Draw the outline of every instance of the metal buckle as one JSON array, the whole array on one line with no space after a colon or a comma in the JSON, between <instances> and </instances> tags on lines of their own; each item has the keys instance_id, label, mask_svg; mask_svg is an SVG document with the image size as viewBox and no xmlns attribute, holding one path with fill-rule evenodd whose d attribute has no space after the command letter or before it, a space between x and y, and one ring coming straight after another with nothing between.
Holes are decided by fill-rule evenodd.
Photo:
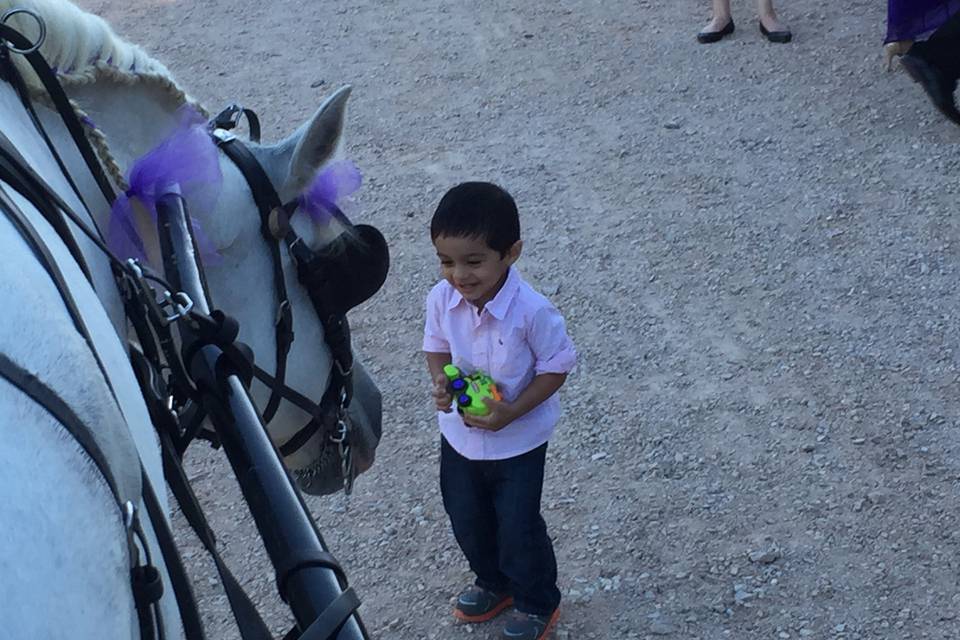
<instances>
[{"instance_id":1,"label":"metal buckle","mask_svg":"<svg viewBox=\"0 0 960 640\"><path fill-rule=\"evenodd\" d=\"M184 292L178 292L172 295L170 291L164 291L164 302L174 309L174 314L165 317L166 323L171 323L186 316L192 309L194 304L191 298Z\"/></svg>"},{"instance_id":2,"label":"metal buckle","mask_svg":"<svg viewBox=\"0 0 960 640\"><path fill-rule=\"evenodd\" d=\"M229 105L219 114L215 117L212 124L215 128L227 130L232 129L238 125L241 116L243 112L242 107L238 104L234 103Z\"/></svg>"},{"instance_id":3,"label":"metal buckle","mask_svg":"<svg viewBox=\"0 0 960 640\"><path fill-rule=\"evenodd\" d=\"M126 263L131 269L138 278L143 278L143 272L139 264L138 260L133 258L129 258Z\"/></svg>"},{"instance_id":4,"label":"metal buckle","mask_svg":"<svg viewBox=\"0 0 960 640\"><path fill-rule=\"evenodd\" d=\"M136 513L136 506L130 501L128 501L123 504L123 521L125 529L130 529L133 525Z\"/></svg>"},{"instance_id":5,"label":"metal buckle","mask_svg":"<svg viewBox=\"0 0 960 640\"><path fill-rule=\"evenodd\" d=\"M237 137L229 131L219 128L215 128L210 134L217 139L221 143L225 143L233 141Z\"/></svg>"},{"instance_id":6,"label":"metal buckle","mask_svg":"<svg viewBox=\"0 0 960 640\"><path fill-rule=\"evenodd\" d=\"M340 361L334 358L334 363L340 375L344 377L349 377L352 373L352 366L345 370L344 369L341 364ZM344 390L341 395L341 406L345 406L346 402L346 391Z\"/></svg>"},{"instance_id":7,"label":"metal buckle","mask_svg":"<svg viewBox=\"0 0 960 640\"><path fill-rule=\"evenodd\" d=\"M6 24L11 17L17 14L26 14L32 17L37 23L39 27L39 35L36 42L32 46L27 49L20 49L14 46L10 42L5 42L6 47L15 53L23 55L29 55L39 50L44 42L46 37L46 26L44 20L35 12L29 9L21 8L17 8L6 11L0 18L0 23Z\"/></svg>"},{"instance_id":8,"label":"metal buckle","mask_svg":"<svg viewBox=\"0 0 960 640\"><path fill-rule=\"evenodd\" d=\"M285 300L287 299L281 301L278 307L277 312L275 319L275 326L279 326L283 321L284 317L288 315L290 310L290 305L289 300Z\"/></svg>"}]
</instances>

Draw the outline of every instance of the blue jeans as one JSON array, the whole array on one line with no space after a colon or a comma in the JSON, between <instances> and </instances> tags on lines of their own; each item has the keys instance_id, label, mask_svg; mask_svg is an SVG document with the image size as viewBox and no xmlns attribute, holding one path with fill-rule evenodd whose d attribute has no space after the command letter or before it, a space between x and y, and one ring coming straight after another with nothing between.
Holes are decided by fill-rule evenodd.
<instances>
[{"instance_id":1,"label":"blue jeans","mask_svg":"<svg viewBox=\"0 0 960 640\"><path fill-rule=\"evenodd\" d=\"M527 613L549 616L559 605L561 594L556 585L557 567L552 545L540 512L540 504L547 444L519 456L502 460L470 460L460 455L441 437L440 483L444 506L450 519L455 537L476 576L476 585L492 591L510 593L518 610Z\"/></svg>"}]
</instances>

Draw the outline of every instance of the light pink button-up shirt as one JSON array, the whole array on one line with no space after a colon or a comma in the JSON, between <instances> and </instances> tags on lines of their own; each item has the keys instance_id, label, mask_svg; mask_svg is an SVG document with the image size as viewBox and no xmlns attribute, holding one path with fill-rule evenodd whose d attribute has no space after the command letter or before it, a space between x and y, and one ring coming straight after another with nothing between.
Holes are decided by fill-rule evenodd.
<instances>
[{"instance_id":1,"label":"light pink button-up shirt","mask_svg":"<svg viewBox=\"0 0 960 640\"><path fill-rule=\"evenodd\" d=\"M538 374L571 372L576 360L575 348L566 332L564 320L556 308L522 279L516 269L511 268L502 289L480 312L445 280L438 283L427 296L423 351L451 354L453 364L466 373L485 372L495 380L506 401L514 401ZM440 430L452 447L466 458L476 460L505 459L523 454L549 441L560 415L559 394L554 394L525 415L498 431L467 427L456 410L449 413L438 412Z\"/></svg>"}]
</instances>

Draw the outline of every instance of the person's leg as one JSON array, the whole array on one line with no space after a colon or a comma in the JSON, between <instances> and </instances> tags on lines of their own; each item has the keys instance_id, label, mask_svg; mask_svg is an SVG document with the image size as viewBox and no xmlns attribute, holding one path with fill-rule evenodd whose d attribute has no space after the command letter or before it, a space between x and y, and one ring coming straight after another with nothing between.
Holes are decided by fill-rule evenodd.
<instances>
[{"instance_id":1,"label":"person's leg","mask_svg":"<svg viewBox=\"0 0 960 640\"><path fill-rule=\"evenodd\" d=\"M791 39L785 34L790 34L789 30L779 19L774 9L772 0L758 0L758 12L760 25L771 35L779 34L771 39L777 42L787 42Z\"/></svg>"},{"instance_id":2,"label":"person's leg","mask_svg":"<svg viewBox=\"0 0 960 640\"><path fill-rule=\"evenodd\" d=\"M960 80L960 12L958 12L932 34L928 40L917 44L922 55L929 61L937 66L949 80Z\"/></svg>"},{"instance_id":3,"label":"person's leg","mask_svg":"<svg viewBox=\"0 0 960 640\"><path fill-rule=\"evenodd\" d=\"M712 19L700 33L714 33L719 32L731 22L732 18L730 0L712 0Z\"/></svg>"},{"instance_id":4,"label":"person's leg","mask_svg":"<svg viewBox=\"0 0 960 640\"><path fill-rule=\"evenodd\" d=\"M501 571L510 579L515 606L519 612L549 617L558 607L561 595L557 585L557 566L552 544L540 511L546 449L545 444L532 451L512 459L498 461L494 474L496 481L494 499L498 522L498 535Z\"/></svg>"},{"instance_id":5,"label":"person's leg","mask_svg":"<svg viewBox=\"0 0 960 640\"><path fill-rule=\"evenodd\" d=\"M901 64L915 82L921 85L934 105L942 114L955 123L960 124L960 113L957 109L954 96L960 74L960 14L959 12L938 29L927 41L915 43L901 59Z\"/></svg>"},{"instance_id":6,"label":"person's leg","mask_svg":"<svg viewBox=\"0 0 960 640\"><path fill-rule=\"evenodd\" d=\"M492 495L485 479L484 465L491 464L487 461L471 461L460 455L445 439L441 438L441 454L440 471L441 491L444 507L450 519L455 537L476 576L476 584L486 590L501 593L508 589L509 579L499 570L499 552L497 542L497 521Z\"/></svg>"}]
</instances>

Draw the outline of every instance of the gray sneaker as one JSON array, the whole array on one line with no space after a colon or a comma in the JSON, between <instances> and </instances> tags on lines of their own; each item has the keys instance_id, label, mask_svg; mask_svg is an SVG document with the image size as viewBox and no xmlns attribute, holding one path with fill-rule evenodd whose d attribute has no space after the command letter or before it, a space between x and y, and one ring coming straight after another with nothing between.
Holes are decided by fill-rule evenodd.
<instances>
[{"instance_id":1,"label":"gray sneaker","mask_svg":"<svg viewBox=\"0 0 960 640\"><path fill-rule=\"evenodd\" d=\"M485 622L494 618L513 603L513 599L509 594L493 592L475 585L471 585L463 590L459 595L454 610L454 616L461 621L471 623Z\"/></svg>"},{"instance_id":2,"label":"gray sneaker","mask_svg":"<svg viewBox=\"0 0 960 640\"><path fill-rule=\"evenodd\" d=\"M503 640L542 640L548 637L558 619L560 610L556 608L551 615L539 615L524 613L516 610L512 611L503 629L502 636Z\"/></svg>"}]
</instances>

